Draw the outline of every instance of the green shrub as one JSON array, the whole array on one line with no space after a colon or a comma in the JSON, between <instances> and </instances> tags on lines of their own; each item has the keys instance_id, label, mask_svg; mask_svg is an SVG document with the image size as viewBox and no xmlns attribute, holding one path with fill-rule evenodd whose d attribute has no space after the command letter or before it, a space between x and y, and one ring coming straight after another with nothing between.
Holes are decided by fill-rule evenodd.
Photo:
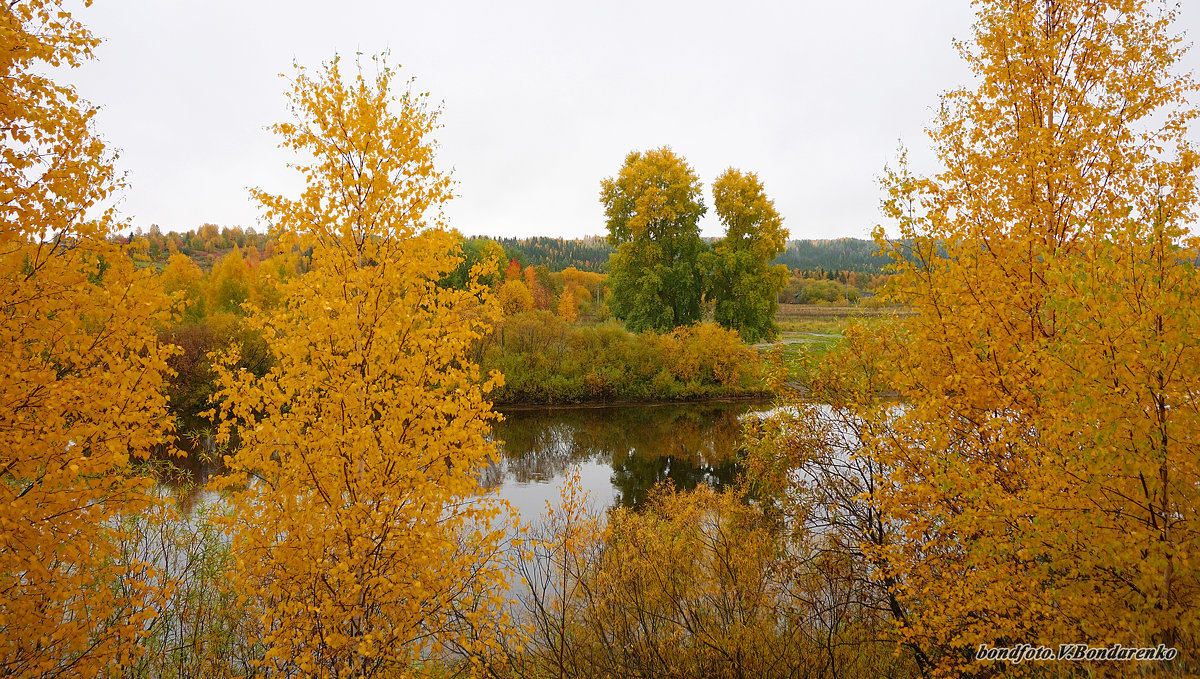
<instances>
[{"instance_id":1,"label":"green shrub","mask_svg":"<svg viewBox=\"0 0 1200 679\"><path fill-rule=\"evenodd\" d=\"M671 332L634 334L612 321L592 326L573 326L548 311L531 311L510 316L489 338L481 350L483 371L497 370L505 374L505 384L492 395L496 403L575 403L587 401L693 399L766 392L765 369L758 352L742 343L737 333L708 322L681 327Z\"/></svg>"}]
</instances>

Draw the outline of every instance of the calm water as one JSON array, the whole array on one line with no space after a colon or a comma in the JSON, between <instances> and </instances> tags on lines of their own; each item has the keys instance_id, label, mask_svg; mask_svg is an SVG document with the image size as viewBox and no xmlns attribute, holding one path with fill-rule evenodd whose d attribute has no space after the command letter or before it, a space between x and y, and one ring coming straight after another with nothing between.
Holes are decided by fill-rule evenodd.
<instances>
[{"instance_id":1,"label":"calm water","mask_svg":"<svg viewBox=\"0 0 1200 679\"><path fill-rule=\"evenodd\" d=\"M669 479L679 488L690 489L703 482L718 487L733 482L740 472L736 459L743 414L768 410L770 403L712 402L706 403L507 410L504 421L494 426L495 437L503 442L503 461L484 476L487 485L500 485L500 495L516 505L526 517L544 510L546 500L557 502L564 478L578 465L583 486L598 509L618 504L634 506L643 501L653 485Z\"/></svg>"},{"instance_id":2,"label":"calm water","mask_svg":"<svg viewBox=\"0 0 1200 679\"><path fill-rule=\"evenodd\" d=\"M720 487L734 481L741 471L735 460L741 431L741 419L746 413L767 411L771 403L738 401L676 404L646 404L627 406L510 409L502 411L505 419L494 426L494 437L502 443L503 461L484 472L484 485L497 488L528 520L544 511L546 501L557 503L562 482L575 467L580 467L582 485L598 510L618 504L636 507L655 484L669 479L679 488L690 489L702 483ZM187 462L177 461L192 481L202 483L217 470L213 464L202 464L195 454ZM197 493L186 500L212 499L211 495Z\"/></svg>"}]
</instances>

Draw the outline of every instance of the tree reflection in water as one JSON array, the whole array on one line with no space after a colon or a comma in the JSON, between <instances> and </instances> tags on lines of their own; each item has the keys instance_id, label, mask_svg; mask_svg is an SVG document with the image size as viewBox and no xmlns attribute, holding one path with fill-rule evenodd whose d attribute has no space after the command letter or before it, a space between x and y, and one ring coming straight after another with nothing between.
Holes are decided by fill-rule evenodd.
<instances>
[{"instance_id":1,"label":"tree reflection in water","mask_svg":"<svg viewBox=\"0 0 1200 679\"><path fill-rule=\"evenodd\" d=\"M576 464L604 465L612 469L610 479L617 503L634 507L643 502L649 489L661 481L670 480L680 489L691 489L704 482L717 488L733 483L741 472L736 457L741 429L740 416L748 412L764 410L767 406L760 402L711 402L701 403L599 407L522 409L505 411L505 420L494 426L494 436L503 442L503 462L484 476L490 484L513 482L520 485L555 484ZM505 488L503 494L508 495L516 489Z\"/></svg>"},{"instance_id":2,"label":"tree reflection in water","mask_svg":"<svg viewBox=\"0 0 1200 679\"><path fill-rule=\"evenodd\" d=\"M736 460L743 414L768 410L770 403L738 401L673 404L648 404L594 407L523 408L504 411L505 420L494 425L493 437L502 442L503 460L482 471L481 482L487 488L499 487L500 496L512 502L529 519L543 510L545 501L558 502L558 486L570 468L581 465L584 484L600 510L608 500L627 506L639 506L654 485L668 479L681 489L691 489L702 483L719 488L735 482L741 470ZM206 438L178 442L187 457L173 457L161 452L154 469L164 486L173 489L187 513L197 501L214 502L219 498L203 486L212 475L223 472L217 453Z\"/></svg>"}]
</instances>

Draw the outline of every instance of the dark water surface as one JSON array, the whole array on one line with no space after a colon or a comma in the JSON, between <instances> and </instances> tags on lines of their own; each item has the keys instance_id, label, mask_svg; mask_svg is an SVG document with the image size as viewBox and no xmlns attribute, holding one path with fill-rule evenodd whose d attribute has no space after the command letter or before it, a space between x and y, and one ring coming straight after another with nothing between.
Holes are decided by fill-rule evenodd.
<instances>
[{"instance_id":1,"label":"dark water surface","mask_svg":"<svg viewBox=\"0 0 1200 679\"><path fill-rule=\"evenodd\" d=\"M596 407L536 408L502 411L506 419L494 426L494 436L503 443L503 461L485 474L485 484L500 487L500 495L518 507L526 518L543 511L547 500L557 504L560 487L576 466L580 469L581 483L598 509L618 504L632 507L644 501L649 490L662 481L671 480L680 489L691 489L702 483L720 487L734 482L741 471L736 459L741 432L741 420L747 413L762 412L772 407L769 402L735 401L673 404L646 404Z\"/></svg>"},{"instance_id":2,"label":"dark water surface","mask_svg":"<svg viewBox=\"0 0 1200 679\"><path fill-rule=\"evenodd\" d=\"M502 443L503 460L483 473L484 486L494 487L529 520L543 512L547 501L557 504L561 486L568 475L578 466L582 485L598 510L617 505L635 506L644 501L651 487L668 479L681 489L691 489L702 483L718 487L734 482L741 472L736 460L742 420L747 413L766 412L773 404L765 401L717 401L698 403L649 404L590 407L552 407L503 409L504 420L493 426L493 437ZM214 461L205 461L204 446L200 443L190 447L188 460L174 460L182 475L166 484L179 487L187 480L197 489L184 495L185 503L216 500L212 494L198 490L219 468Z\"/></svg>"}]
</instances>

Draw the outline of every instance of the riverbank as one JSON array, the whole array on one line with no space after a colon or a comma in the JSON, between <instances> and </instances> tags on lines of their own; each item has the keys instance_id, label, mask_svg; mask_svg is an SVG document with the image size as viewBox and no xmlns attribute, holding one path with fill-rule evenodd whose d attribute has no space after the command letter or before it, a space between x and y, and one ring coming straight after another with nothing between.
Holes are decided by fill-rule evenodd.
<instances>
[{"instance_id":1,"label":"riverbank","mask_svg":"<svg viewBox=\"0 0 1200 679\"><path fill-rule=\"evenodd\" d=\"M548 312L528 312L509 317L482 345L480 351L481 372L499 371L505 375L504 384L490 395L497 406L602 403L688 402L707 399L769 396L772 392L773 365L770 357L743 343L737 333L707 322L678 328L668 333L631 333L615 322L577 327Z\"/></svg>"},{"instance_id":2,"label":"riverbank","mask_svg":"<svg viewBox=\"0 0 1200 679\"><path fill-rule=\"evenodd\" d=\"M718 405L722 404L739 405L771 404L779 396L771 391L759 394L754 394L718 397L703 397L684 400L628 400L588 401L577 403L543 404L533 403L505 403L493 402L493 409L502 413L509 412L551 411L559 410L624 408L634 406L652 408L657 407Z\"/></svg>"}]
</instances>

